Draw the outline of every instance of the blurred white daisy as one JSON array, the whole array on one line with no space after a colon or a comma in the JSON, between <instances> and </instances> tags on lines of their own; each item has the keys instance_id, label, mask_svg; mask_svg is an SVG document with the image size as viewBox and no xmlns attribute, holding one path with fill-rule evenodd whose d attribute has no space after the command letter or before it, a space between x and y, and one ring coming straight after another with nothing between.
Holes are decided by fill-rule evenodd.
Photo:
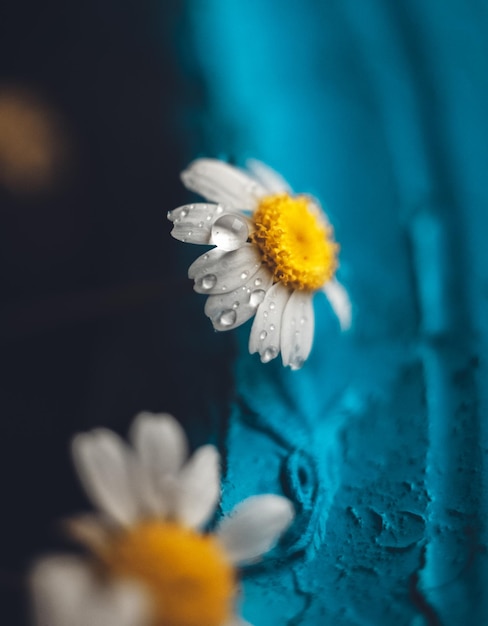
<instances>
[{"instance_id":1,"label":"blurred white daisy","mask_svg":"<svg viewBox=\"0 0 488 626\"><path fill-rule=\"evenodd\" d=\"M34 567L31 575L34 615L38 626L241 626L246 623L236 613L235 607L238 593L237 566L257 560L274 545L294 517L293 506L286 498L271 494L251 497L242 502L209 533L198 531L212 518L220 497L219 454L214 446L206 445L198 449L189 460L185 434L176 420L169 415L142 413L135 418L130 434L131 447L113 432L102 428L74 436L72 449L76 467L85 490L98 509L98 514L76 518L70 522L70 531L89 549L90 557L61 555L42 558Z\"/></svg>"},{"instance_id":2,"label":"blurred white daisy","mask_svg":"<svg viewBox=\"0 0 488 626\"><path fill-rule=\"evenodd\" d=\"M203 196L210 202L185 205L168 212L168 219L173 222L172 236L184 242L217 246L198 258L189 268L189 277L194 279L196 292L209 295L204 309L216 330L223 331L236 328L255 315L248 346L251 353L258 352L262 362L269 362L281 352L283 364L294 369L300 368L309 355L312 346L314 327L313 294L320 290L324 292L339 320L342 329L348 329L351 321L351 307L347 292L336 279L338 245L334 242L332 227L316 200L306 195L294 195L282 177L267 166L254 160L248 162L249 171L244 171L216 159L197 159L182 174L182 180L187 188Z\"/></svg>"}]
</instances>

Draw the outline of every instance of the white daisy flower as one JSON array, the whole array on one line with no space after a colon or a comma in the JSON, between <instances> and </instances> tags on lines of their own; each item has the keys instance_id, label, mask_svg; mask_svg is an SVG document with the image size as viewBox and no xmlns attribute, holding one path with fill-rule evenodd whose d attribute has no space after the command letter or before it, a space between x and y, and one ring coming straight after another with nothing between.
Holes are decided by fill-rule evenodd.
<instances>
[{"instance_id":1,"label":"white daisy flower","mask_svg":"<svg viewBox=\"0 0 488 626\"><path fill-rule=\"evenodd\" d=\"M267 166L255 160L248 162L249 173L216 159L197 159L182 174L182 180L187 188L205 197L210 202L185 205L168 212L168 219L173 222L172 236L181 241L198 244L216 245L213 249L199 257L189 268L189 277L195 280L194 291L209 295L205 305L205 312L216 330L223 331L236 328L255 315L249 342L250 354L258 352L263 363L268 362L281 354L284 365L298 370L307 358L312 346L314 327L313 294L320 290L324 292L339 320L342 329L348 329L351 321L351 307L347 292L336 279L338 245L334 242L332 227L315 199L305 195L294 195L282 177Z\"/></svg>"},{"instance_id":2,"label":"white daisy flower","mask_svg":"<svg viewBox=\"0 0 488 626\"><path fill-rule=\"evenodd\" d=\"M130 434L131 447L110 430L100 428L74 437L72 445L73 457L83 486L98 510L98 514L73 520L70 525L71 532L89 548L90 558L63 555L43 558L34 567L31 576L35 620L38 626L206 626L242 626L246 623L235 613L238 592L237 566L256 561L271 548L294 519L293 505L286 498L271 494L251 497L237 505L231 513L220 521L212 534L199 531L212 518L220 497L219 454L213 445L200 447L188 460L187 440L179 423L171 415L142 413L135 418Z\"/></svg>"}]
</instances>

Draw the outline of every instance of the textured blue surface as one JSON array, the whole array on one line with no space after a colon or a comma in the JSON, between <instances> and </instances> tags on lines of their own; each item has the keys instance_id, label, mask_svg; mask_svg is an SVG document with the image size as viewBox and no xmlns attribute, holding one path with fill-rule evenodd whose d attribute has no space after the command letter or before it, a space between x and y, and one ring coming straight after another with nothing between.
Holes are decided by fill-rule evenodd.
<instances>
[{"instance_id":1,"label":"textured blue surface","mask_svg":"<svg viewBox=\"0 0 488 626\"><path fill-rule=\"evenodd\" d=\"M202 152L243 162L248 155L261 159L282 172L296 190L317 194L330 213L341 248L340 278L349 289L354 308L353 329L342 336L323 296L316 296L316 337L311 357L301 372L287 372L275 361L265 367L247 353L248 325L236 333L238 347L233 367L235 391L230 401L231 416L225 437L226 463L224 509L251 493L274 491L290 495L297 506L297 522L283 542L263 564L250 569L244 580L244 615L257 626L333 624L337 626L475 625L488 623L486 536L487 371L488 223L486 172L488 161L488 6L480 1L335 0L294 2L212 0L193 3L193 37L209 97Z\"/></svg>"}]
</instances>

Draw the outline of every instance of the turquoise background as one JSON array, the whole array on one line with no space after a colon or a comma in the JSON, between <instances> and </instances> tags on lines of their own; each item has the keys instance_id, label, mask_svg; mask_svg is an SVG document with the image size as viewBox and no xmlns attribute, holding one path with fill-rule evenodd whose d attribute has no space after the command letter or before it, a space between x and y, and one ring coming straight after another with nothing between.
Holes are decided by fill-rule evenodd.
<instances>
[{"instance_id":1,"label":"turquoise background","mask_svg":"<svg viewBox=\"0 0 488 626\"><path fill-rule=\"evenodd\" d=\"M285 176L296 191L317 194L332 218L341 247L340 279L349 290L354 309L353 329L342 335L324 297L316 296L316 335L311 357L301 372L286 372L277 361L265 367L247 353L248 326L240 330L233 371L235 388L226 445L225 509L248 494L271 490L293 497L298 511L296 526L270 560L246 575L244 614L254 625L295 624L451 626L488 623L486 584L486 365L488 261L485 240L488 230L486 171L488 160L488 7L481 2L308 1L304 2L194 2L192 18L196 51L208 91L205 154L230 158L243 165L248 155L266 161Z\"/></svg>"}]
</instances>

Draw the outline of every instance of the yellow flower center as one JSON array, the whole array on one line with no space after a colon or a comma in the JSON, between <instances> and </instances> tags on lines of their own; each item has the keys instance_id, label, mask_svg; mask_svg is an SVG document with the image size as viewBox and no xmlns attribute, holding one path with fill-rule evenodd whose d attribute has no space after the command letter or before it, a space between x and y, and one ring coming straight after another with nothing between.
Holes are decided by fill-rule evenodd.
<instances>
[{"instance_id":1,"label":"yellow flower center","mask_svg":"<svg viewBox=\"0 0 488 626\"><path fill-rule=\"evenodd\" d=\"M110 573L118 577L130 578L143 584L153 600L153 626L222 626L232 614L232 601L235 594L235 571L227 560L224 553L212 535L201 535L174 522L145 521L119 533L109 542L100 556Z\"/></svg>"},{"instance_id":2,"label":"yellow flower center","mask_svg":"<svg viewBox=\"0 0 488 626\"><path fill-rule=\"evenodd\" d=\"M305 196L290 197L287 193L263 197L253 216L255 230L251 239L261 250L264 262L270 267L275 279L294 289L303 290L316 290L333 277L337 267L337 256L339 245L332 240L332 231L318 211Z\"/></svg>"}]
</instances>

